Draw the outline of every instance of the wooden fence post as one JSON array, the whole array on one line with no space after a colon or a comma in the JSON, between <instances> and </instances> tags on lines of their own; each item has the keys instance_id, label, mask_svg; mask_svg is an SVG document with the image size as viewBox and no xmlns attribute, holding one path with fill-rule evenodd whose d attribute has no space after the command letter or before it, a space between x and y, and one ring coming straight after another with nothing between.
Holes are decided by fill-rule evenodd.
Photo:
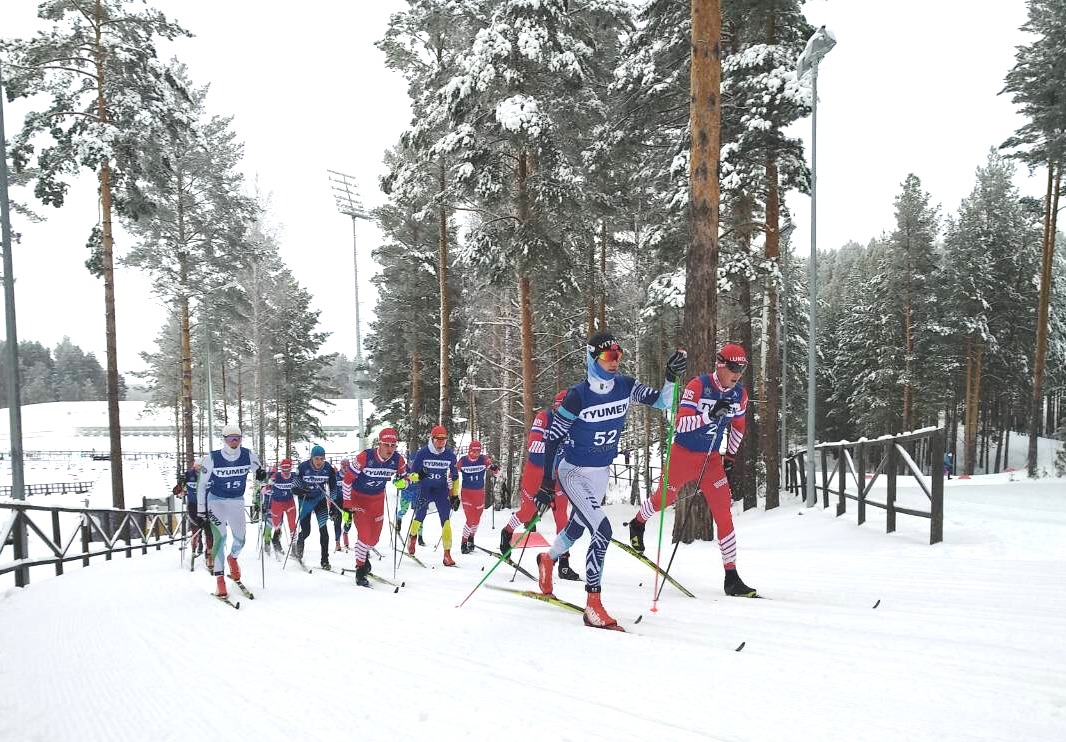
<instances>
[{"instance_id":1,"label":"wooden fence post","mask_svg":"<svg viewBox=\"0 0 1066 742\"><path fill-rule=\"evenodd\" d=\"M82 518L81 533L82 548L83 552L82 567L88 567L90 563L89 553L90 547L90 528L87 509L83 514Z\"/></svg>"},{"instance_id":2,"label":"wooden fence post","mask_svg":"<svg viewBox=\"0 0 1066 742\"><path fill-rule=\"evenodd\" d=\"M847 461L847 447L843 444L840 449L840 466L838 476L838 500L836 516L838 517L842 515L846 512L846 498L845 494L847 485L847 476L848 472Z\"/></svg>"},{"instance_id":3,"label":"wooden fence post","mask_svg":"<svg viewBox=\"0 0 1066 742\"><path fill-rule=\"evenodd\" d=\"M888 448L886 466L887 485L886 500L886 533L893 533L896 528L896 512L895 508L897 477L897 470L899 458L895 441L891 439L887 442Z\"/></svg>"},{"instance_id":4,"label":"wooden fence post","mask_svg":"<svg viewBox=\"0 0 1066 742\"><path fill-rule=\"evenodd\" d=\"M59 511L53 510L51 514L53 540L57 548L61 547L61 536L59 518ZM60 577L63 573L64 565L60 556L55 563L55 574Z\"/></svg>"},{"instance_id":5,"label":"wooden fence post","mask_svg":"<svg viewBox=\"0 0 1066 742\"><path fill-rule=\"evenodd\" d=\"M930 443L930 460L932 479L930 506L930 544L940 543L943 539L944 502L943 501L944 473L942 463L944 456L945 442L945 432L942 428L933 433Z\"/></svg>"},{"instance_id":6,"label":"wooden fence post","mask_svg":"<svg viewBox=\"0 0 1066 742\"><path fill-rule=\"evenodd\" d=\"M865 501L866 487L865 483L866 457L866 451L867 445L864 441L856 444L856 462L858 489L857 521L858 525L862 525L865 521Z\"/></svg>"},{"instance_id":7,"label":"wooden fence post","mask_svg":"<svg viewBox=\"0 0 1066 742\"><path fill-rule=\"evenodd\" d=\"M822 470L821 475L822 483L823 507L827 508L829 504L828 499L828 450L825 448L821 448L821 458Z\"/></svg>"}]
</instances>

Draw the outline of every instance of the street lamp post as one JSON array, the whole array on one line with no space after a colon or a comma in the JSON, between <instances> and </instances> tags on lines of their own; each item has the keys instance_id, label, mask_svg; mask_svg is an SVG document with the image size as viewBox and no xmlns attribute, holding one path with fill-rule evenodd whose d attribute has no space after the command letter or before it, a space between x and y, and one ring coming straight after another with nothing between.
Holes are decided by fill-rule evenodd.
<instances>
[{"instance_id":1,"label":"street lamp post","mask_svg":"<svg viewBox=\"0 0 1066 742\"><path fill-rule=\"evenodd\" d=\"M811 241L809 265L809 292L810 298L808 356L808 409L807 432L807 482L806 503L809 508L816 504L815 483L815 449L816 375L816 352L817 330L816 316L817 304L817 175L817 78L819 64L824 57L837 43L834 35L822 25L809 39L797 63L797 77L802 78L807 72L811 72L812 88L811 198Z\"/></svg>"},{"instance_id":2,"label":"street lamp post","mask_svg":"<svg viewBox=\"0 0 1066 742\"><path fill-rule=\"evenodd\" d=\"M8 193L7 154L3 113L3 75L0 67L0 245L3 251L3 279L5 300L6 330L7 393L11 452L12 496L15 500L25 500L18 353L15 306L11 232ZM17 561L27 557L26 526L22 521L13 530L14 556ZM15 570L15 585L21 587L29 583L28 569L20 567Z\"/></svg>"},{"instance_id":3,"label":"street lamp post","mask_svg":"<svg viewBox=\"0 0 1066 742\"><path fill-rule=\"evenodd\" d=\"M356 344L355 351L355 388L357 400L357 431L359 451L364 448L364 410L363 406L364 392L364 374L361 341L357 238L357 219L370 220L369 216L364 210L359 197L357 184L354 177L336 171L328 170L329 179L332 185L336 205L339 212L350 217L352 222L354 279L355 319Z\"/></svg>"}]
</instances>

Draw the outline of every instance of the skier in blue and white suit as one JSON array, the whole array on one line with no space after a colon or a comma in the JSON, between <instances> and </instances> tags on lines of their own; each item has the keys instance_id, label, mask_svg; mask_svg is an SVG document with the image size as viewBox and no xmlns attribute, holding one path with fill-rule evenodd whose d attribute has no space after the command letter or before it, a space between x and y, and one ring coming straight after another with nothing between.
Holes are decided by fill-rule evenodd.
<instances>
[{"instance_id":1,"label":"skier in blue and white suit","mask_svg":"<svg viewBox=\"0 0 1066 742\"><path fill-rule=\"evenodd\" d=\"M316 516L318 522L321 557L320 566L328 571L331 567L328 558L329 550L327 525L329 504L326 499L336 486L336 471L332 464L325 459L325 449L320 445L313 445L310 459L300 463L297 471L294 491L300 501L299 512L300 531L298 540L294 547L295 557L302 562L304 554L304 543L310 533L312 513Z\"/></svg>"},{"instance_id":2,"label":"skier in blue and white suit","mask_svg":"<svg viewBox=\"0 0 1066 742\"><path fill-rule=\"evenodd\" d=\"M666 380L661 389L650 388L631 377L617 374L623 351L611 332L598 332L587 341L587 378L570 388L556 413L545 438L545 461L553 461L559 446L564 444L557 470L562 488L572 505L572 513L566 528L556 538L549 552L537 556L540 590L551 595L553 565L588 528L591 540L586 559L586 580L587 602L583 620L586 625L602 628L614 628L618 624L603 608L600 597L604 556L612 535L611 525L600 506L607 489L610 464L618 453L618 442L632 401L668 410L675 382L684 375L687 360L684 350L676 351L667 362ZM553 467L545 467L541 486L535 497L541 510L550 506L554 496Z\"/></svg>"},{"instance_id":3,"label":"skier in blue and white suit","mask_svg":"<svg viewBox=\"0 0 1066 742\"><path fill-rule=\"evenodd\" d=\"M240 446L242 435L239 427L233 424L226 424L221 431L224 443L221 449L211 452L200 461L200 476L197 488L197 504L206 510L206 517L213 536L212 555L213 572L217 583L217 594L223 597L227 596L222 557L226 540L226 527L230 529L232 540L230 552L225 561L230 570L230 578L239 581L241 576L237 558L245 542L246 532L244 497L248 475L254 472L257 482L264 482L267 475L255 453Z\"/></svg>"}]
</instances>

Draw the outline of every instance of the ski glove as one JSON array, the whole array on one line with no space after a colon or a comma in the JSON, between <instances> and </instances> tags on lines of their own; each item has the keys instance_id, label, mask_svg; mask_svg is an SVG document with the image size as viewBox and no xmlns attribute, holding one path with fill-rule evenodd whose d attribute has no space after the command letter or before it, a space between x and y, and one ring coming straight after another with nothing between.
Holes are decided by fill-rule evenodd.
<instances>
[{"instance_id":1,"label":"ski glove","mask_svg":"<svg viewBox=\"0 0 1066 742\"><path fill-rule=\"evenodd\" d=\"M261 467L256 470L255 475L255 480L258 482L265 482L267 479L267 474L266 470Z\"/></svg>"},{"instance_id":2,"label":"ski glove","mask_svg":"<svg viewBox=\"0 0 1066 742\"><path fill-rule=\"evenodd\" d=\"M723 398L717 400L709 413L709 418L718 418L727 415L731 410L733 404L731 400Z\"/></svg>"},{"instance_id":3,"label":"ski glove","mask_svg":"<svg viewBox=\"0 0 1066 742\"><path fill-rule=\"evenodd\" d=\"M542 484L534 496L534 501L542 511L549 507L553 507L554 501L554 492L552 486Z\"/></svg>"},{"instance_id":4,"label":"ski glove","mask_svg":"<svg viewBox=\"0 0 1066 742\"><path fill-rule=\"evenodd\" d=\"M408 484L407 480L402 477L394 480L393 479L393 483L397 490L402 490L406 488Z\"/></svg>"},{"instance_id":5,"label":"ski glove","mask_svg":"<svg viewBox=\"0 0 1066 742\"><path fill-rule=\"evenodd\" d=\"M678 348L670 357L667 361L665 375L668 382L674 383L684 377L687 367L687 352Z\"/></svg>"},{"instance_id":6,"label":"ski glove","mask_svg":"<svg viewBox=\"0 0 1066 742\"><path fill-rule=\"evenodd\" d=\"M449 503L452 510L458 511L460 507L461 503L460 497L456 495L451 495L449 498Z\"/></svg>"}]
</instances>

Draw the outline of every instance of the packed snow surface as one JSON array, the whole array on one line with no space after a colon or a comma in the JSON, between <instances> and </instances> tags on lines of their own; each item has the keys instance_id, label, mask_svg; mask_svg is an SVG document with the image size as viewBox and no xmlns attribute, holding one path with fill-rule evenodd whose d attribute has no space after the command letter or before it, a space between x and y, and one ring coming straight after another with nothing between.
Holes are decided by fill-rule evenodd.
<instances>
[{"instance_id":1,"label":"packed snow surface","mask_svg":"<svg viewBox=\"0 0 1066 742\"><path fill-rule=\"evenodd\" d=\"M857 526L853 502L843 517L790 500L771 512L736 510L740 575L772 600L723 597L721 560L715 543L681 545L671 572L698 597L691 600L667 585L652 614L653 571L613 545L607 553L603 603L631 634L588 629L575 614L527 598L482 588L461 608L456 607L494 563L490 556L454 553L458 568L442 567L438 524L431 515L419 554L429 568L404 561L397 572L406 587L362 589L338 575L285 569L272 556L260 563L254 526L241 560L245 581L257 594L235 611L208 596L214 582L200 565L194 573L180 567L177 547L92 565L49 580L47 567L34 569L31 587L18 590L6 574L0 601L0 740L203 740L207 739L734 740L1066 740L1066 485L1063 480L1011 481L1009 475L991 475L946 485L945 543L928 546L928 521L900 515L898 532L886 535L880 510ZM477 541L492 547L508 514L486 512ZM616 536L624 540L632 506L609 505ZM373 571L391 578L393 569L386 528ZM559 597L584 604L582 585L556 581ZM503 566L488 583L509 586L514 571ZM655 559L658 520L647 527L648 553ZM352 554L330 554L335 569L352 564ZM317 538L307 544L307 564L318 563ZM587 539L572 549L579 570ZM532 588L534 583L518 574L514 586ZM146 466L142 476L167 481ZM662 562L669 558L668 529ZM533 552L521 561L532 569Z\"/></svg>"}]
</instances>

